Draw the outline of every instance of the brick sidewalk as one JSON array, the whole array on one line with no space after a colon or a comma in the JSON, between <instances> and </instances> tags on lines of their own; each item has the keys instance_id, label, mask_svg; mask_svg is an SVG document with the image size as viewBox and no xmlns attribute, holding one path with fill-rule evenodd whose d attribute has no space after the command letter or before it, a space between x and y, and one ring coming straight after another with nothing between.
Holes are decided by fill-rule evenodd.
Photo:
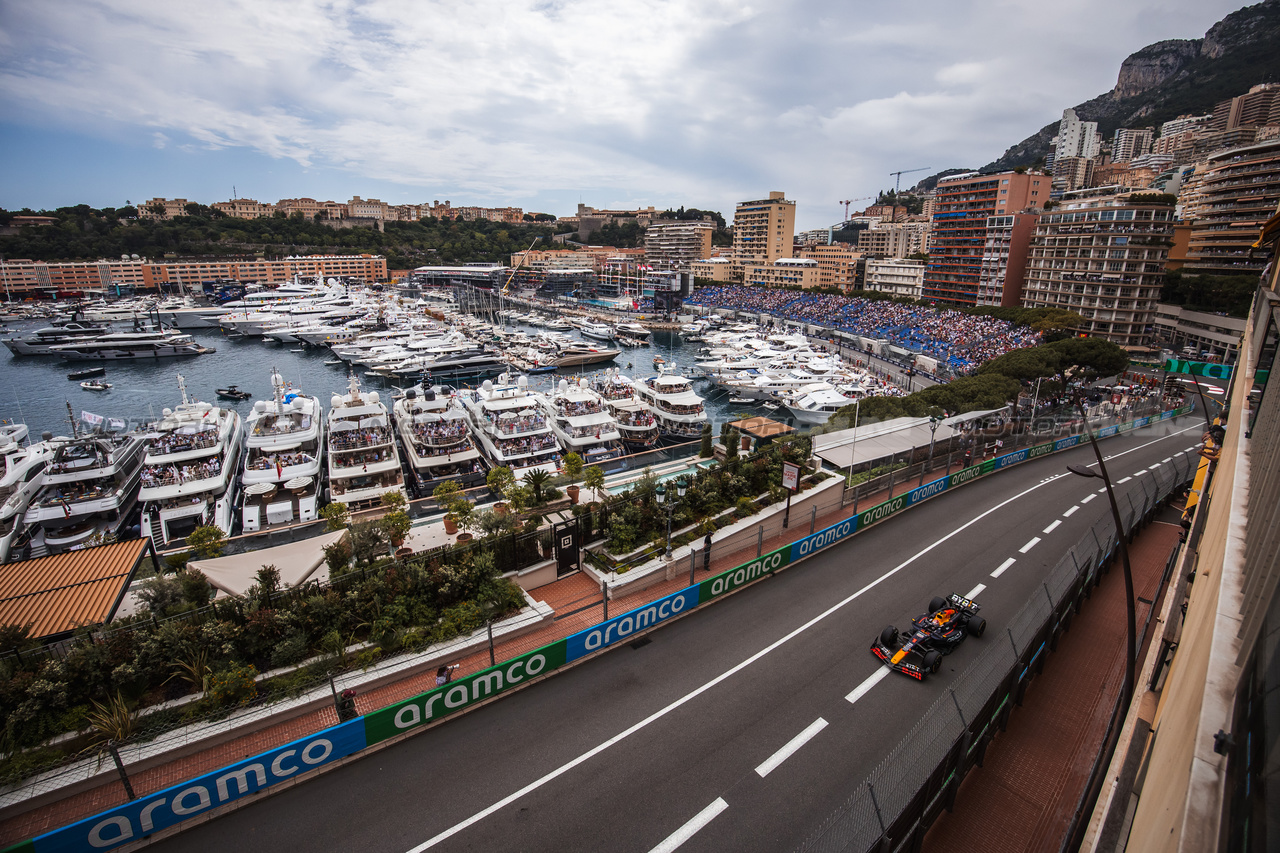
<instances>
[{"instance_id":1,"label":"brick sidewalk","mask_svg":"<svg viewBox=\"0 0 1280 853\"><path fill-rule=\"evenodd\" d=\"M1029 682L1023 706L1014 710L1007 731L996 736L987 749L983 767L971 770L959 789L953 813L943 813L927 832L922 849L927 853L954 850L956 839L965 839L965 847L995 853L1018 853L1059 849L1103 740L1109 717L1122 686L1125 664L1126 611L1123 572L1117 561L1101 581L1045 663L1043 673ZM1180 534L1180 526L1162 519L1141 531L1129 549L1136 599L1136 623L1140 632L1153 600L1169 555ZM1144 644L1159 634L1160 626L1153 621ZM1146 648L1139 648L1136 670L1140 675ZM1176 520L1177 514L1167 508L1156 517Z\"/></svg>"},{"instance_id":2,"label":"brick sidewalk","mask_svg":"<svg viewBox=\"0 0 1280 853\"><path fill-rule=\"evenodd\" d=\"M334 708L328 706L148 769L130 773L131 783L139 797L308 735L338 722ZM499 662L598 624L603 617L599 588L589 575L578 573L532 591L530 595L554 608L556 622L516 639L495 644L495 656ZM126 802L123 786L115 780L97 787L0 820L0 847L52 830ZM434 687L434 673L425 672L359 694L356 699L358 711L366 714ZM609 615L616 615L684 588L688 583L687 562L680 561L673 568L673 579L609 600ZM755 545L718 554L714 546L710 570L703 570L701 552L697 557L697 581L752 560L757 552ZM793 518L792 526L764 540L760 553L767 553L808 534L810 520ZM914 478L883 491L858 498L858 509L864 510L917 486ZM469 674L489 666L487 650L457 660L460 674ZM853 503L817 517L814 527L819 530L853 515ZM944 476L941 466L929 478Z\"/></svg>"}]
</instances>

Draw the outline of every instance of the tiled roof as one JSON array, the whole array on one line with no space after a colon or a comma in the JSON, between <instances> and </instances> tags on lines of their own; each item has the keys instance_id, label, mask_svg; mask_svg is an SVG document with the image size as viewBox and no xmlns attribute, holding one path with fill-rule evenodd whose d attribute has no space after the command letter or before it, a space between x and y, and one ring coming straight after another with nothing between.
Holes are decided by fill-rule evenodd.
<instances>
[{"instance_id":1,"label":"tiled roof","mask_svg":"<svg viewBox=\"0 0 1280 853\"><path fill-rule=\"evenodd\" d=\"M755 417L753 418L731 422L730 426L757 438L762 438L788 434L796 431L795 428L765 417Z\"/></svg>"},{"instance_id":2,"label":"tiled roof","mask_svg":"<svg viewBox=\"0 0 1280 853\"><path fill-rule=\"evenodd\" d=\"M30 637L42 638L69 632L80 626L103 624L113 616L138 564L146 552L148 539L141 538L0 566L0 625L31 625Z\"/></svg>"}]
</instances>

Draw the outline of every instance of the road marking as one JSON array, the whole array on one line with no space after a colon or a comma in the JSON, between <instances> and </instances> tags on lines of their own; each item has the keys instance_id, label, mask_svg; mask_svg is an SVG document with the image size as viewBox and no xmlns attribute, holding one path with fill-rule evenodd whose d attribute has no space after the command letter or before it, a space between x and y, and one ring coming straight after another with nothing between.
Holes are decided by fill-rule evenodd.
<instances>
[{"instance_id":1,"label":"road marking","mask_svg":"<svg viewBox=\"0 0 1280 853\"><path fill-rule=\"evenodd\" d=\"M892 671L886 667L880 667L875 673L866 679L850 693L845 698L850 704L855 703Z\"/></svg>"},{"instance_id":2,"label":"road marking","mask_svg":"<svg viewBox=\"0 0 1280 853\"><path fill-rule=\"evenodd\" d=\"M1153 471L1157 469L1162 466L1160 465L1163 463L1156 463L1155 465L1149 466L1148 471Z\"/></svg>"},{"instance_id":3,"label":"road marking","mask_svg":"<svg viewBox=\"0 0 1280 853\"><path fill-rule=\"evenodd\" d=\"M1132 480L1131 476L1122 479L1118 481L1116 481L1115 485L1120 485Z\"/></svg>"},{"instance_id":4,"label":"road marking","mask_svg":"<svg viewBox=\"0 0 1280 853\"><path fill-rule=\"evenodd\" d=\"M1019 549L1019 552L1025 554L1032 548L1042 540L1038 537L1033 537L1032 539Z\"/></svg>"},{"instance_id":5,"label":"road marking","mask_svg":"<svg viewBox=\"0 0 1280 853\"><path fill-rule=\"evenodd\" d=\"M1172 460L1173 457L1166 457L1165 459L1161 460L1161 464L1168 463Z\"/></svg>"},{"instance_id":6,"label":"road marking","mask_svg":"<svg viewBox=\"0 0 1280 853\"><path fill-rule=\"evenodd\" d=\"M972 600L978 596L986 587L986 585L980 583L964 596L967 599Z\"/></svg>"},{"instance_id":7,"label":"road marking","mask_svg":"<svg viewBox=\"0 0 1280 853\"><path fill-rule=\"evenodd\" d=\"M683 826L669 836L657 846L652 849L651 853L670 853L678 848L723 811L727 808L727 804L722 798L718 798L705 808Z\"/></svg>"},{"instance_id":8,"label":"road marking","mask_svg":"<svg viewBox=\"0 0 1280 853\"><path fill-rule=\"evenodd\" d=\"M1047 534L1052 532L1063 523L1060 519L1054 521L1041 532Z\"/></svg>"},{"instance_id":9,"label":"road marking","mask_svg":"<svg viewBox=\"0 0 1280 853\"><path fill-rule=\"evenodd\" d=\"M1101 495L1106 493L1106 489L1105 487L1102 489L1097 490L1097 494Z\"/></svg>"},{"instance_id":10,"label":"road marking","mask_svg":"<svg viewBox=\"0 0 1280 853\"><path fill-rule=\"evenodd\" d=\"M896 566L739 663L622 731L471 816L446 829L424 842L410 849L407 853L420 853L435 846L558 778L695 699L821 622L970 527L1046 485L1036 484L986 510L928 545ZM883 667L864 683L868 689L889 673L890 669ZM850 694L855 702L860 696L861 687ZM1039 540L1034 538L1027 548Z\"/></svg>"},{"instance_id":11,"label":"road marking","mask_svg":"<svg viewBox=\"0 0 1280 853\"><path fill-rule=\"evenodd\" d=\"M756 768L757 774L763 778L796 752L828 725L824 718L818 718L768 759ZM881 668L881 672L888 672L889 670Z\"/></svg>"},{"instance_id":12,"label":"road marking","mask_svg":"<svg viewBox=\"0 0 1280 853\"><path fill-rule=\"evenodd\" d=\"M1148 472L1144 469L1145 470L1138 471L1131 475L1133 477L1139 477Z\"/></svg>"},{"instance_id":13,"label":"road marking","mask_svg":"<svg viewBox=\"0 0 1280 853\"><path fill-rule=\"evenodd\" d=\"M1001 565L990 574L990 578L998 578L1010 567L1016 562L1015 558L1009 557Z\"/></svg>"},{"instance_id":14,"label":"road marking","mask_svg":"<svg viewBox=\"0 0 1280 853\"><path fill-rule=\"evenodd\" d=\"M1079 505L1074 505L1064 512L1063 515L1064 518L1068 518L1072 516L1072 515L1080 509Z\"/></svg>"},{"instance_id":15,"label":"road marking","mask_svg":"<svg viewBox=\"0 0 1280 853\"><path fill-rule=\"evenodd\" d=\"M1094 494L1089 494L1080 501L1081 505L1086 504L1095 498L1097 496Z\"/></svg>"}]
</instances>

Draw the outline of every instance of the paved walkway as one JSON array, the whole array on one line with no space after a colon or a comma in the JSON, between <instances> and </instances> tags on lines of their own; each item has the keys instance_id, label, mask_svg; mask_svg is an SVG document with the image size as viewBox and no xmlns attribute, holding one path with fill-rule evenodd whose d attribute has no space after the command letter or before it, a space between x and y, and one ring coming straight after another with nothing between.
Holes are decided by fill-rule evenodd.
<instances>
[{"instance_id":1,"label":"paved walkway","mask_svg":"<svg viewBox=\"0 0 1280 853\"><path fill-rule=\"evenodd\" d=\"M1007 731L996 736L987 749L983 767L971 770L959 789L953 813L943 813L927 832L922 849L927 853L949 851L963 838L963 848L998 853L1030 853L1059 849L1102 743L1110 713L1121 690L1124 675L1126 623L1124 574L1117 562L1102 580L1060 640L1057 651L1046 659L1043 672L1029 683L1022 707L1014 709ZM1130 548L1139 632L1151 607L1168 557L1178 538L1177 512L1166 507L1149 527L1140 532ZM1160 626L1153 622L1138 656L1136 671L1141 673L1147 645L1160 634Z\"/></svg>"}]
</instances>

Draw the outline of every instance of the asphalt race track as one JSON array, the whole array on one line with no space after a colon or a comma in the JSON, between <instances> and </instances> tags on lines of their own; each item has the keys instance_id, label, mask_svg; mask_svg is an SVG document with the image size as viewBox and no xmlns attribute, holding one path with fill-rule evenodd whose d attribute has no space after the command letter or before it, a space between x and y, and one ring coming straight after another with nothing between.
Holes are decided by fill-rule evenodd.
<instances>
[{"instance_id":1,"label":"asphalt race track","mask_svg":"<svg viewBox=\"0 0 1280 853\"><path fill-rule=\"evenodd\" d=\"M1035 460L944 494L685 618L492 704L156 845L158 851L286 850L402 852L411 851L774 851L794 849L836 809L988 642L999 641L1002 625L1037 593L1044 573L1093 527L1111 529L1109 509L1099 481L1066 474L1066 465L1097 465L1088 445ZM868 649L884 624L906 625L934 596L953 592L977 598L989 627L985 638L968 640L924 684L886 670ZM1178 454L1193 456L1205 424L1196 413L1102 442L1119 500Z\"/></svg>"}]
</instances>

